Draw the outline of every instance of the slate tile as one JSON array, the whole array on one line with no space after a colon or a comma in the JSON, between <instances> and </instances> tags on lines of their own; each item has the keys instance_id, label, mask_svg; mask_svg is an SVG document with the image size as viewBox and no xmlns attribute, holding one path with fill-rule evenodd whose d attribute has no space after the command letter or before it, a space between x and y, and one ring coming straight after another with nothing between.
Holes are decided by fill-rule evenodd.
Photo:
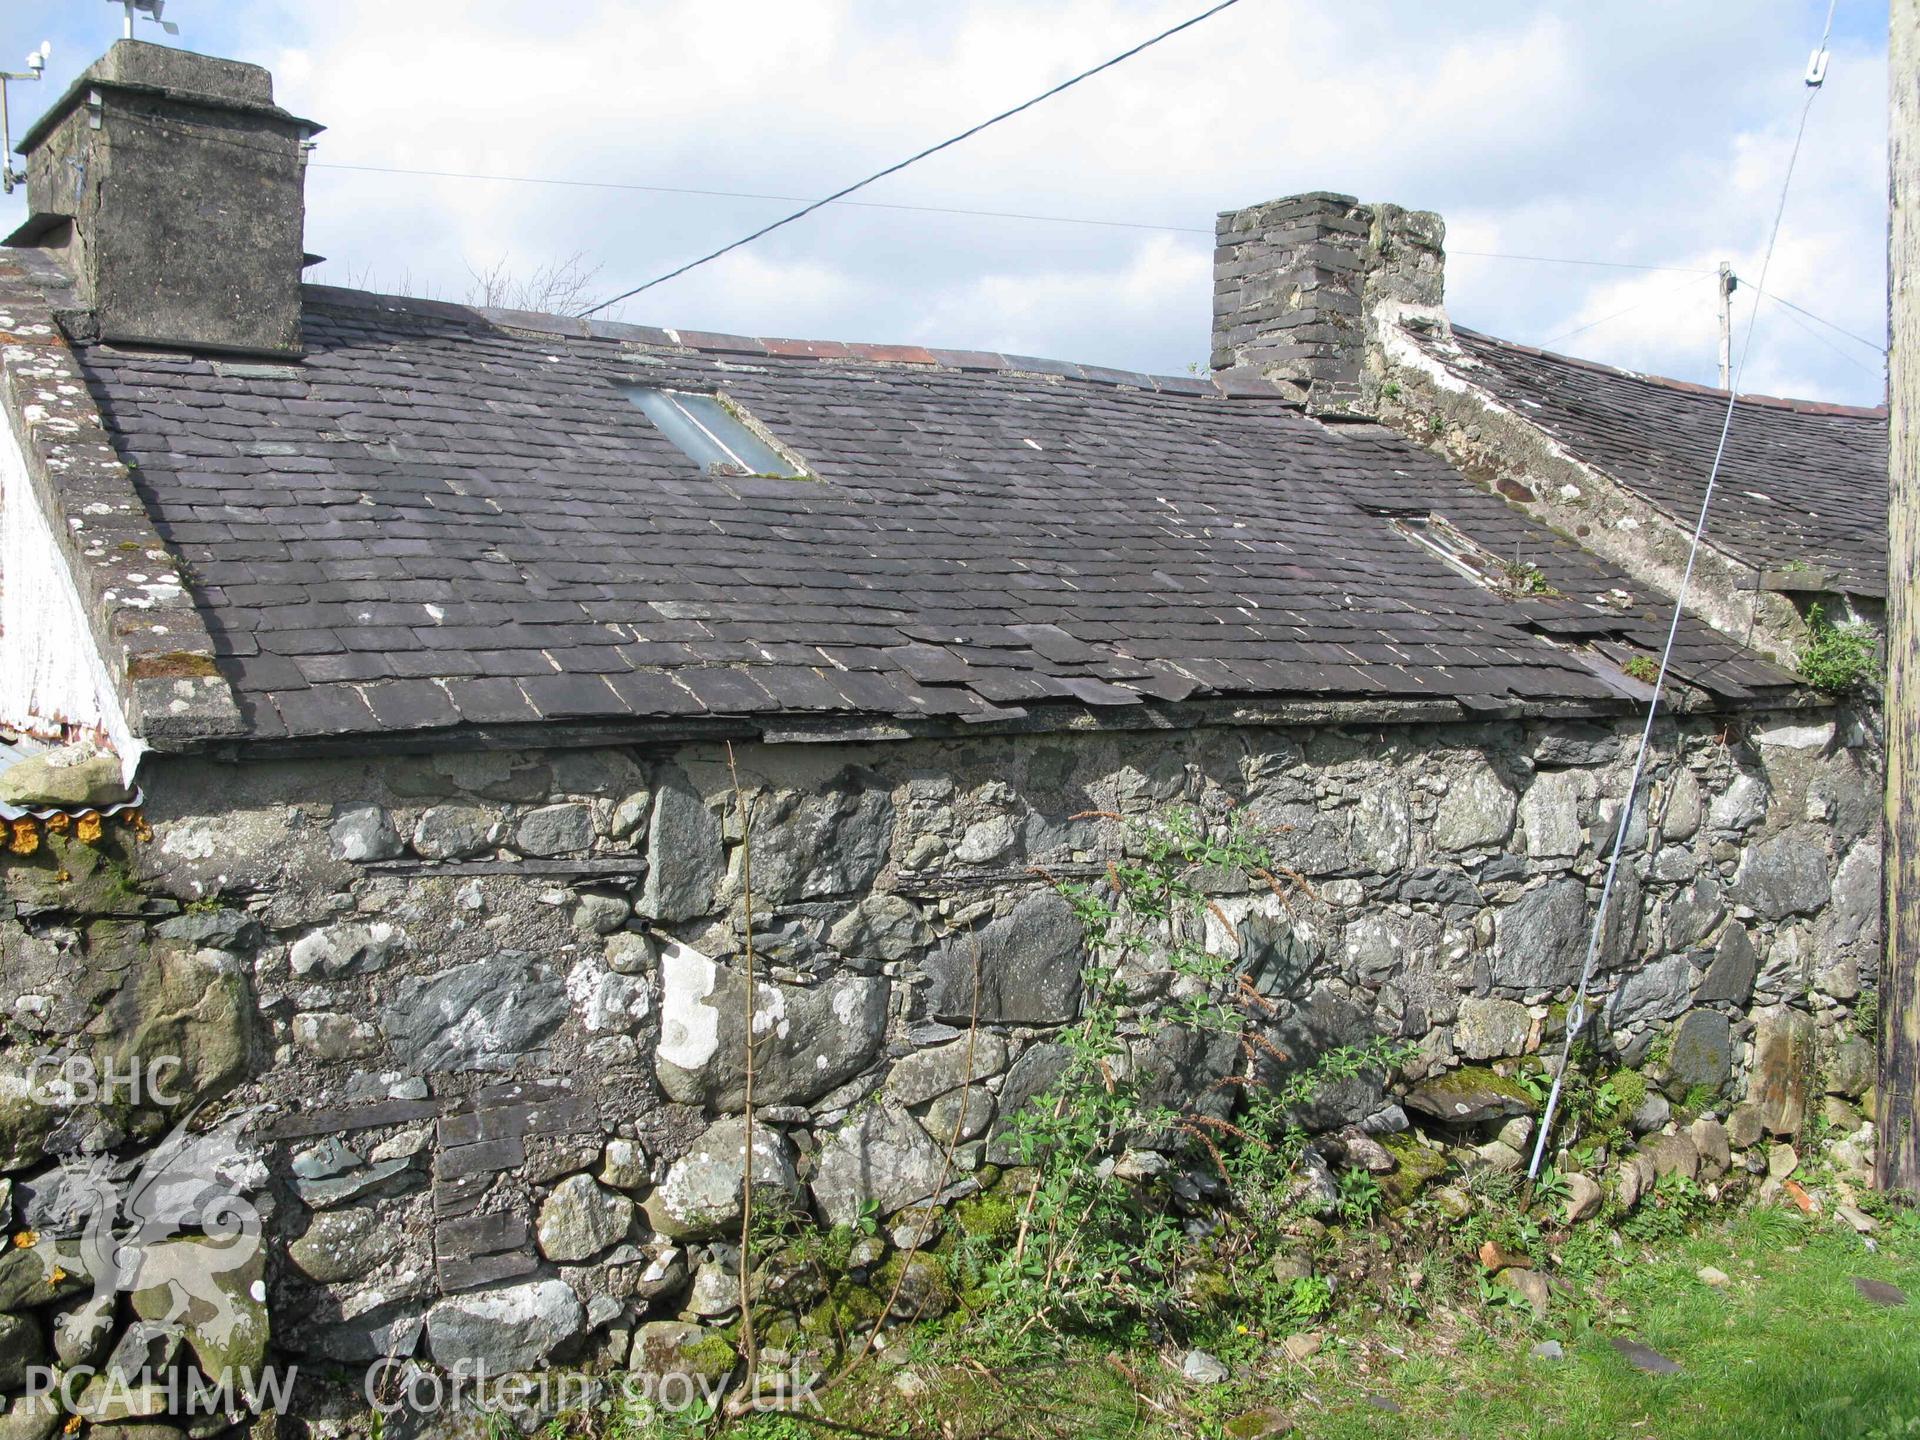
<instances>
[{"instance_id":1,"label":"slate tile","mask_svg":"<svg viewBox=\"0 0 1920 1440\"><path fill-rule=\"evenodd\" d=\"M445 682L447 695L465 722L481 725L532 722L541 718L540 713L512 680L499 678L453 679Z\"/></svg>"},{"instance_id":2,"label":"slate tile","mask_svg":"<svg viewBox=\"0 0 1920 1440\"><path fill-rule=\"evenodd\" d=\"M645 671L608 676L608 684L625 703L629 712L639 715L668 716L702 713L705 708L689 691L665 674Z\"/></svg>"},{"instance_id":3,"label":"slate tile","mask_svg":"<svg viewBox=\"0 0 1920 1440\"><path fill-rule=\"evenodd\" d=\"M1298 413L1262 378L1223 373L1212 384L1010 356L678 333L547 318L568 335L476 328L461 308L322 292L308 315L313 347L296 383L187 357L90 347L82 358L161 527L186 562L237 684L288 708L248 701L256 727L308 734L448 723L511 724L540 719L840 710L991 721L1024 704L1173 702L1195 693L1459 695L1498 705L1511 695L1598 699L1608 687L1524 625L1537 614L1601 615L1624 645L1656 642L1665 606L1506 501L1467 484L1437 458L1376 425L1324 426ZM1757 424L1827 427L1819 444L1790 435L1735 461L1825 496L1816 515L1762 493L1768 543L1828 547L1835 568L1885 565L1853 540L1884 506L1854 475L1884 475L1884 422L1756 405ZM660 383L731 394L814 467L813 481L703 476L615 392L648 347ZM1508 349L1487 361L1496 381L1552 395L1551 424L1579 427L1620 466L1647 458L1648 408L1617 373ZM1465 579L1392 525L1437 510L1492 554L1533 556L1563 600L1516 603ZM1679 670L1729 698L1778 686L1784 678L1699 625L1686 628ZM1632 597L1622 613L1592 603L1613 586ZM1697 407L1699 396L1668 386L1656 398ZM1660 476L1627 477L1663 504ZM1692 420L1659 432L1695 444ZM1852 444L1850 464L1812 465Z\"/></svg>"},{"instance_id":4,"label":"slate tile","mask_svg":"<svg viewBox=\"0 0 1920 1440\"><path fill-rule=\"evenodd\" d=\"M425 679L379 681L362 687L361 692L382 727L390 729L416 729L453 725L461 719L460 712L437 682Z\"/></svg>"},{"instance_id":5,"label":"slate tile","mask_svg":"<svg viewBox=\"0 0 1920 1440\"><path fill-rule=\"evenodd\" d=\"M283 720L288 734L294 736L316 736L367 733L383 728L365 698L352 685L330 684L301 690L271 692L271 701Z\"/></svg>"},{"instance_id":6,"label":"slate tile","mask_svg":"<svg viewBox=\"0 0 1920 1440\"><path fill-rule=\"evenodd\" d=\"M543 717L556 719L609 716L628 712L628 705L611 687L606 676L598 674L564 673L525 677L519 681L519 687Z\"/></svg>"},{"instance_id":7,"label":"slate tile","mask_svg":"<svg viewBox=\"0 0 1920 1440\"><path fill-rule=\"evenodd\" d=\"M777 708L768 693L754 681L749 672L708 667L697 667L677 673L676 678L708 709L717 713L749 713Z\"/></svg>"}]
</instances>

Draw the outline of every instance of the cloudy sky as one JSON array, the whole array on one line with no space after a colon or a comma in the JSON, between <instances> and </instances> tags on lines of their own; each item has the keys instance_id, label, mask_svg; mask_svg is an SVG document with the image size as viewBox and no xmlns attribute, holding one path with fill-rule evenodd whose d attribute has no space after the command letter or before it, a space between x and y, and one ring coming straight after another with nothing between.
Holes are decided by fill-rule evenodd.
<instances>
[{"instance_id":1,"label":"cloudy sky","mask_svg":"<svg viewBox=\"0 0 1920 1440\"><path fill-rule=\"evenodd\" d=\"M1754 0L1568 5L1244 0L1199 27L859 196L870 202L1127 222L1099 225L838 206L620 307L623 320L737 332L981 347L1177 373L1206 358L1214 212L1302 190L1331 189L1443 212L1449 229L1448 305L1461 324L1597 359L1711 383L1715 364L1714 280L1721 258L1756 280L1825 4ZM597 298L636 285L794 208L778 200L664 193L634 185L814 198L926 146L1206 8L1205 0L586 0L169 0L181 45L270 65L281 104L326 124L309 178L308 247L330 258L316 278L462 301L476 271L501 264L521 276L581 255ZM1813 109L1768 289L1869 342L1884 338L1885 5L1840 0L1829 78ZM1747 389L1869 403L1882 398L1881 359L1875 350L1771 303L1762 304ZM0 16L0 57L55 42L46 93L16 87L16 129L118 34L118 8L97 0L9 0ZM1497 258L1469 251L1665 267L1641 270ZM519 180L438 179L351 167L470 172ZM0 204L6 229L22 214L19 193Z\"/></svg>"}]
</instances>

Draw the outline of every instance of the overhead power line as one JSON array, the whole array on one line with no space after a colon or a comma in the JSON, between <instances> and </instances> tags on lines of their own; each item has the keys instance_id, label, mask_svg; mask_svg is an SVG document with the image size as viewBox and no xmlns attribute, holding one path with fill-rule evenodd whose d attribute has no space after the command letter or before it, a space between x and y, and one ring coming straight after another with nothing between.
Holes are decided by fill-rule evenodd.
<instances>
[{"instance_id":1,"label":"overhead power line","mask_svg":"<svg viewBox=\"0 0 1920 1440\"><path fill-rule=\"evenodd\" d=\"M1883 357L1888 353L1885 346L1849 330L1789 300L1775 292L1758 291L1766 298L1830 330L1870 349Z\"/></svg>"},{"instance_id":2,"label":"overhead power line","mask_svg":"<svg viewBox=\"0 0 1920 1440\"><path fill-rule=\"evenodd\" d=\"M1884 374L1879 371L1871 370L1852 354L1846 351L1794 314L1790 312L1785 318L1816 343L1847 365L1866 376L1884 381Z\"/></svg>"},{"instance_id":3,"label":"overhead power line","mask_svg":"<svg viewBox=\"0 0 1920 1440\"><path fill-rule=\"evenodd\" d=\"M963 141L1133 57L1239 3L1239 0L1222 0L1218 4L1089 69L1085 70L1032 98L837 191L701 257L579 312L583 316L590 315L677 277L755 241L865 187Z\"/></svg>"},{"instance_id":4,"label":"overhead power line","mask_svg":"<svg viewBox=\"0 0 1920 1440\"><path fill-rule=\"evenodd\" d=\"M1664 290L1599 318L1553 336L1541 343L1541 348L1547 348L1559 342L1601 326L1653 304L1670 298L1698 282L1699 276L1703 274L1718 274L1714 271L1692 272L1689 279L1672 288Z\"/></svg>"},{"instance_id":5,"label":"overhead power line","mask_svg":"<svg viewBox=\"0 0 1920 1440\"><path fill-rule=\"evenodd\" d=\"M312 162L312 168L421 177L633 191L697 197L804 203L809 197L766 192L748 192L636 183L525 176L496 175L471 172L350 164ZM1216 233L1210 228L949 206L848 200L832 200L819 203L837 207L862 208L1159 231L1210 236Z\"/></svg>"},{"instance_id":6,"label":"overhead power line","mask_svg":"<svg viewBox=\"0 0 1920 1440\"><path fill-rule=\"evenodd\" d=\"M314 161L309 168L383 175L612 190L693 197L805 203L809 197L773 192L761 192L545 176L507 175L473 171ZM1216 230L1206 227L958 206L835 199L819 203L839 208L858 208L1151 231L1213 237ZM1449 248L1450 256L1659 272L1713 274L1712 269L1599 259Z\"/></svg>"},{"instance_id":7,"label":"overhead power line","mask_svg":"<svg viewBox=\"0 0 1920 1440\"><path fill-rule=\"evenodd\" d=\"M1749 313L1738 359L1730 380L1718 441L1706 477L1700 508L1673 607L1632 771L1619 813L1597 907L1592 918L1584 961L1565 1020L1560 1052L1540 1121L1527 1175L1530 1182L1539 1177L1577 1036L1587 1025L1590 987L1626 840L1636 808L1681 620L1684 614L1737 409L1737 403L1756 332L1759 310L1757 302ZM1830 36L1838 0L1830 0L1823 32L1806 69L1806 94L1785 169L1755 289L1764 295L1810 114L1825 77Z\"/></svg>"},{"instance_id":8,"label":"overhead power line","mask_svg":"<svg viewBox=\"0 0 1920 1440\"><path fill-rule=\"evenodd\" d=\"M1448 247L1447 255L1532 262L1623 269L1639 271L1683 273L1693 275L1704 275L1718 273L1711 268L1651 264L1608 260L1468 250Z\"/></svg>"}]
</instances>

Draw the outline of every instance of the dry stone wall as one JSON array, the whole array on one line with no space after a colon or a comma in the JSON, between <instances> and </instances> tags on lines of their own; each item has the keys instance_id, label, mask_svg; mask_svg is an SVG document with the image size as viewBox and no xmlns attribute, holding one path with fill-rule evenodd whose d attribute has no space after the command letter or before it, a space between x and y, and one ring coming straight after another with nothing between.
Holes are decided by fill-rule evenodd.
<instances>
[{"instance_id":1,"label":"dry stone wall","mask_svg":"<svg viewBox=\"0 0 1920 1440\"><path fill-rule=\"evenodd\" d=\"M735 1314L748 1026L756 1038L753 1176L833 1224L877 1223L848 1263L877 1267L934 1202L962 1198L1007 1152L1005 1118L1060 1071L1058 1032L1079 1014L1083 933L1049 878L1100 882L1134 820L1180 805L1257 825L1280 868L1283 894L1245 873L1211 875L1207 936L1274 1005L1274 1040L1294 1064L1379 1034L1404 1039L1415 1056L1390 1083L1365 1074L1318 1098L1306 1120L1381 1133L1483 1118L1476 1087L1558 1040L1638 733L1627 721L1022 738L739 748L750 848L722 748L513 752L228 765L173 758L149 766L145 821L7 856L1 955L13 1008L0 1069L0 1200L29 1244L0 1259L0 1310L26 1318L22 1354L58 1344L61 1365L100 1361L131 1333L124 1301L56 1290L18 1257L82 1234L89 1214L74 1161L141 1162L194 1102L192 1132L228 1135L218 1171L260 1214L266 1255L253 1307L277 1357L350 1366L397 1355L497 1369L578 1362L725 1370L731 1357L717 1329ZM1871 1053L1850 1018L1874 983L1879 921L1879 776L1871 738L1847 712L1819 710L1663 724L1649 803L1631 824L1617 908L1601 935L1598 989L1604 1047L1757 1128L1789 1136L1830 1091L1856 1097L1871 1083ZM1182 977L1137 961L1124 975L1135 1073L1160 1095L1224 1111L1241 1048L1155 1023ZM132 1072L166 1058L169 1098L67 1104L35 1082L35 1060L81 1054ZM177 1318L171 1339L210 1371L217 1348ZM758 985L749 1017L745 971L749 877ZM798 1331L767 1336L773 1354L804 1345Z\"/></svg>"}]
</instances>

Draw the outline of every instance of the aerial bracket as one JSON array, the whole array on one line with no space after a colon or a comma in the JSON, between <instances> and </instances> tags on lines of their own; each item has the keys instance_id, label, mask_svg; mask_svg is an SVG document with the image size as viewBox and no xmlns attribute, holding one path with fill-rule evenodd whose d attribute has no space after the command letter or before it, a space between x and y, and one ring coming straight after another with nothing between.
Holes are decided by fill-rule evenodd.
<instances>
[{"instance_id":1,"label":"aerial bracket","mask_svg":"<svg viewBox=\"0 0 1920 1440\"><path fill-rule=\"evenodd\" d=\"M8 102L8 84L15 81L38 81L43 77L45 66L51 51L51 42L44 42L26 57L26 70L22 72L0 72L0 192L11 193L26 176L24 171L17 170L13 165Z\"/></svg>"}]
</instances>

